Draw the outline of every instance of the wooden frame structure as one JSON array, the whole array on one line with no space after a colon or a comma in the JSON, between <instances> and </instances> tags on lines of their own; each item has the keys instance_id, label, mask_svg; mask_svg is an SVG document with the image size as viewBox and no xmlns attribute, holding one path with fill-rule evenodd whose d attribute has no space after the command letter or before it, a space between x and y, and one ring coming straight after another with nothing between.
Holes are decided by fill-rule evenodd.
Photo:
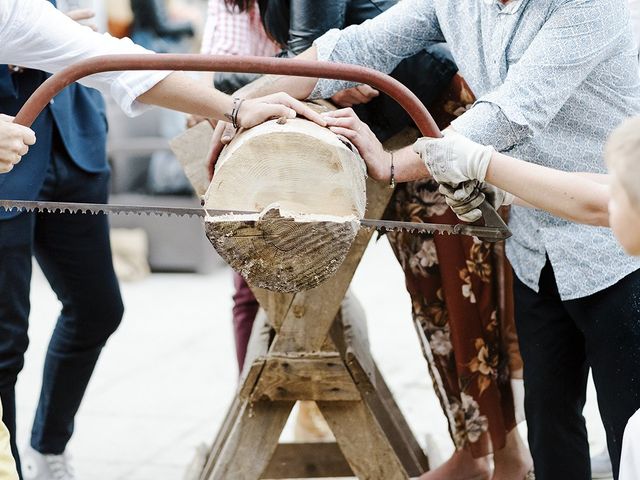
<instances>
[{"instance_id":1,"label":"wooden frame structure","mask_svg":"<svg viewBox=\"0 0 640 480\"><path fill-rule=\"evenodd\" d=\"M363 229L358 234L346 259L334 277L313 290L292 294L254 290L262 308L255 324L237 394L209 452L206 464L200 476L200 480L247 480L293 478L354 477L371 480L404 480L428 470L428 461L395 402L370 353L363 311L355 299L346 292L372 235L371 231ZM315 401L335 436L337 443L301 444L279 444L279 437L297 400ZM388 187L369 180L367 187L368 197L367 218L381 218L392 193Z\"/></svg>"}]
</instances>

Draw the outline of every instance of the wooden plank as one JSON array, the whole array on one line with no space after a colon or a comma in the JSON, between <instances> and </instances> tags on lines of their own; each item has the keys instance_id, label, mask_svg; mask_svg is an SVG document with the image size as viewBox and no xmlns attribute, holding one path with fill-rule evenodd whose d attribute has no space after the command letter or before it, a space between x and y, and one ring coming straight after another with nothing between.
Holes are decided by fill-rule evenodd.
<instances>
[{"instance_id":1,"label":"wooden plank","mask_svg":"<svg viewBox=\"0 0 640 480\"><path fill-rule=\"evenodd\" d=\"M202 478L206 479L210 475L224 445L238 418L243 403L250 395L261 372L265 362L265 357L269 347L271 329L267 322L266 313L259 311L253 326L250 341L248 346L245 367L240 377L239 390L221 426L208 455Z\"/></svg>"},{"instance_id":2,"label":"wooden plank","mask_svg":"<svg viewBox=\"0 0 640 480\"><path fill-rule=\"evenodd\" d=\"M398 458L410 475L417 476L428 470L428 460L407 424L386 386L384 380L381 376L377 376L375 385L370 381L368 376L362 368L354 354L348 353L347 367L356 381L357 387L361 394L363 400L384 432ZM383 400L380 389L385 389L389 396ZM375 372L379 375L375 366Z\"/></svg>"},{"instance_id":3,"label":"wooden plank","mask_svg":"<svg viewBox=\"0 0 640 480\"><path fill-rule=\"evenodd\" d=\"M299 443L279 444L269 466L263 475L263 479L275 480L280 479L302 478L353 477L353 472L336 442L328 442L326 443Z\"/></svg>"},{"instance_id":4,"label":"wooden plank","mask_svg":"<svg viewBox=\"0 0 640 480\"><path fill-rule=\"evenodd\" d=\"M239 385L237 396L244 400L248 400L265 365L271 337L271 327L268 322L266 314L263 310L259 310L253 325L252 331L247 349L243 371L240 376Z\"/></svg>"},{"instance_id":5,"label":"wooden plank","mask_svg":"<svg viewBox=\"0 0 640 480\"><path fill-rule=\"evenodd\" d=\"M343 303L340 320L332 329L332 336L337 344L341 334L343 343L341 350L345 358L346 365L354 379L363 399L382 428L394 449L398 457L410 475L416 476L428 470L428 461L425 455L406 422L376 365L370 352L367 339L366 325L363 312L355 297L347 297Z\"/></svg>"},{"instance_id":6,"label":"wooden plank","mask_svg":"<svg viewBox=\"0 0 640 480\"><path fill-rule=\"evenodd\" d=\"M240 413L243 402L236 395L228 411L208 454L205 466L200 477L201 480L207 480L210 476L224 446L228 437L230 434Z\"/></svg>"},{"instance_id":7,"label":"wooden plank","mask_svg":"<svg viewBox=\"0 0 640 480\"><path fill-rule=\"evenodd\" d=\"M376 480L407 480L409 477L403 465L399 460L383 430L364 402L318 402L318 406L333 432L337 442L354 473L359 479Z\"/></svg>"},{"instance_id":8,"label":"wooden plank","mask_svg":"<svg viewBox=\"0 0 640 480\"><path fill-rule=\"evenodd\" d=\"M346 354L346 365L354 379L364 401L382 428L394 449L396 454L410 475L417 476L428 470L428 460L407 424L404 418L387 387L373 360L373 381L371 377L372 373L364 370L359 360L360 356L365 357L370 356L359 354L353 347L348 347Z\"/></svg>"},{"instance_id":9,"label":"wooden plank","mask_svg":"<svg viewBox=\"0 0 640 480\"><path fill-rule=\"evenodd\" d=\"M356 401L360 399L360 395L339 353L335 352L301 356L289 355L272 355L268 358L252 395L253 400L268 400L275 401L292 400Z\"/></svg>"},{"instance_id":10,"label":"wooden plank","mask_svg":"<svg viewBox=\"0 0 640 480\"><path fill-rule=\"evenodd\" d=\"M204 195L209 186L209 169L208 160L213 132L213 128L209 122L205 121L186 131L172 140L170 144L172 150L184 169L185 173L196 193L200 197Z\"/></svg>"},{"instance_id":11,"label":"wooden plank","mask_svg":"<svg viewBox=\"0 0 640 480\"><path fill-rule=\"evenodd\" d=\"M279 438L295 402L259 402L253 403L245 402L231 432L226 439L225 444L210 474L202 480L257 480L261 478L271 459L276 449Z\"/></svg>"},{"instance_id":12,"label":"wooden plank","mask_svg":"<svg viewBox=\"0 0 640 480\"><path fill-rule=\"evenodd\" d=\"M291 306L296 294L271 291L252 286L251 288L258 301L267 314L270 323L274 328L278 332Z\"/></svg>"},{"instance_id":13,"label":"wooden plank","mask_svg":"<svg viewBox=\"0 0 640 480\"><path fill-rule=\"evenodd\" d=\"M371 354L365 312L359 300L352 294L347 294L341 306L341 317L343 332L342 334L345 345L344 355L347 362L350 355L357 357L360 366L372 384L375 385L376 378L375 371L376 371L375 362Z\"/></svg>"}]
</instances>

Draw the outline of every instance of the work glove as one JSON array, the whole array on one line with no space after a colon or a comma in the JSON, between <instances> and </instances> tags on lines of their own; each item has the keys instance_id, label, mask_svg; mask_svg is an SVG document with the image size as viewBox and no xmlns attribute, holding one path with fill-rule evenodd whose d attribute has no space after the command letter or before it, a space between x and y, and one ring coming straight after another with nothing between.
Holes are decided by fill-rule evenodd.
<instances>
[{"instance_id":1,"label":"work glove","mask_svg":"<svg viewBox=\"0 0 640 480\"><path fill-rule=\"evenodd\" d=\"M484 182L489 164L494 151L493 147L481 145L472 141L457 132L444 130L442 138L420 138L413 146L414 151L419 154L435 180L440 184L439 192L445 196L446 202L461 220L468 222L474 222L480 219L482 215L478 207L485 199L496 209L503 205L511 204L514 199L513 195Z\"/></svg>"},{"instance_id":2,"label":"work glove","mask_svg":"<svg viewBox=\"0 0 640 480\"><path fill-rule=\"evenodd\" d=\"M450 185L457 185L469 180L476 180L483 182L485 178L487 169L494 151L493 147L477 144L459 133L445 130L442 138L437 138L424 137L417 140L413 147L414 151L419 154L434 178L438 183Z\"/></svg>"},{"instance_id":3,"label":"work glove","mask_svg":"<svg viewBox=\"0 0 640 480\"><path fill-rule=\"evenodd\" d=\"M468 180L453 187L446 184L441 184L438 191L445 196L445 201L458 217L460 220L472 223L482 218L482 213L478 207L485 199L496 209L504 205L510 205L514 199L513 195L498 188L490 184L473 180Z\"/></svg>"}]
</instances>

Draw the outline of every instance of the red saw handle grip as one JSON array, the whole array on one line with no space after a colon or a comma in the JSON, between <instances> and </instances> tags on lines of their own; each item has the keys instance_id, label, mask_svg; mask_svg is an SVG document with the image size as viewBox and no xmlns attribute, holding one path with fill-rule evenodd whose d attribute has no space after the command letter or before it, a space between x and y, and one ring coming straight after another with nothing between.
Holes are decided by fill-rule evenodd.
<instances>
[{"instance_id":1,"label":"red saw handle grip","mask_svg":"<svg viewBox=\"0 0 640 480\"><path fill-rule=\"evenodd\" d=\"M387 94L399 103L414 121L423 136L440 137L441 133L428 111L416 95L400 82L387 75L372 69L354 65L304 60L246 56L225 56L190 54L128 54L99 56L79 62L64 69L50 77L36 90L15 117L15 123L30 127L41 112L58 93L69 85L89 75L111 71L140 70L170 70L234 72L285 75L350 81L367 84Z\"/></svg>"}]
</instances>

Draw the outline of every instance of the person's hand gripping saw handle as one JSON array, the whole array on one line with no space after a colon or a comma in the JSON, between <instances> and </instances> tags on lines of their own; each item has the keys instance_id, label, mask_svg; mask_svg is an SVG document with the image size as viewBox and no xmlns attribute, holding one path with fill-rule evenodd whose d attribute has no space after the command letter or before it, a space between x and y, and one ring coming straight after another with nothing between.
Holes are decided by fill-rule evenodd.
<instances>
[{"instance_id":1,"label":"person's hand gripping saw handle","mask_svg":"<svg viewBox=\"0 0 640 480\"><path fill-rule=\"evenodd\" d=\"M0 114L0 174L4 174L9 172L20 162L22 158L29 151L29 147L35 144L36 140L35 133L29 128L13 123L13 117Z\"/></svg>"},{"instance_id":2,"label":"person's hand gripping saw handle","mask_svg":"<svg viewBox=\"0 0 640 480\"><path fill-rule=\"evenodd\" d=\"M514 199L513 195L484 182L487 170L493 154L495 150L491 147L478 144L451 130L444 130L442 139L424 137L417 140L413 147L425 163L432 176L440 185L439 190L445 197L447 203L460 219L466 222L474 222L480 219L482 215L478 207L486 198L495 208L511 204Z\"/></svg>"}]
</instances>

